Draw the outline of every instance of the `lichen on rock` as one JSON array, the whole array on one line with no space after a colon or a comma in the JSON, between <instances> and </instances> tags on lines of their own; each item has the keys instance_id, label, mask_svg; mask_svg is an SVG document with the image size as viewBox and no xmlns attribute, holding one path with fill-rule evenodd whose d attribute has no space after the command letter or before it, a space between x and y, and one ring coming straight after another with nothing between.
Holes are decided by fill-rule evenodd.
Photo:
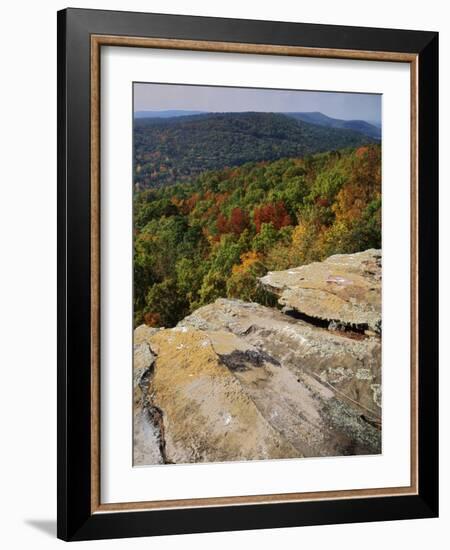
<instances>
[{"instance_id":1,"label":"lichen on rock","mask_svg":"<svg viewBox=\"0 0 450 550\"><path fill-rule=\"evenodd\" d=\"M372 249L353 254L338 254L330 257L322 262L316 262L288 270L270 272L260 279L262 286L277 295L282 306L314 319L324 320L335 325L340 325L358 329L367 329L379 334L381 330L381 251Z\"/></svg>"}]
</instances>

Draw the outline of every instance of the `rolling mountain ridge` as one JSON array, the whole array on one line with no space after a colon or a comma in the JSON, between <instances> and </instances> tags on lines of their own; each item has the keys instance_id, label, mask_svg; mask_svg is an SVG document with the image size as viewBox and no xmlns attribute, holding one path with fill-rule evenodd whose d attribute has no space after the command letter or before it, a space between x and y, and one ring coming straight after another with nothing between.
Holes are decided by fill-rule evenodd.
<instances>
[{"instance_id":1,"label":"rolling mountain ridge","mask_svg":"<svg viewBox=\"0 0 450 550\"><path fill-rule=\"evenodd\" d=\"M243 165L248 162L269 161L287 157L302 157L320 152L356 147L376 142L376 138L348 128L337 128L304 121L289 114L252 112L240 112L236 113L210 113L164 118L134 118L134 181L137 189L156 187L189 181L205 171Z\"/></svg>"},{"instance_id":2,"label":"rolling mountain ridge","mask_svg":"<svg viewBox=\"0 0 450 550\"><path fill-rule=\"evenodd\" d=\"M148 110L140 110L134 112L134 118L140 119L143 118L167 118L187 116L193 115L204 114L204 111L192 110L158 110L154 111Z\"/></svg>"},{"instance_id":3,"label":"rolling mountain ridge","mask_svg":"<svg viewBox=\"0 0 450 550\"><path fill-rule=\"evenodd\" d=\"M325 127L346 129L356 131L376 139L381 139L381 128L364 120L347 120L332 118L320 112L300 112L296 113L284 113L287 115L295 119Z\"/></svg>"}]
</instances>

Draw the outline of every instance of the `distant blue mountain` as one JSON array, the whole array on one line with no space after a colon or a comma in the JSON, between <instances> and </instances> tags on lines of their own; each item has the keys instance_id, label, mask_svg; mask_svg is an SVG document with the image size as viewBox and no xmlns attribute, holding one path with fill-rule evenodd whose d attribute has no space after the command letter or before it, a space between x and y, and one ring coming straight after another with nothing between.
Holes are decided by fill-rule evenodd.
<instances>
[{"instance_id":1,"label":"distant blue mountain","mask_svg":"<svg viewBox=\"0 0 450 550\"><path fill-rule=\"evenodd\" d=\"M372 124L363 120L347 120L332 118L320 112L290 112L284 114L294 119L325 127L345 129L353 130L378 140L381 140L381 128L377 125Z\"/></svg>"},{"instance_id":2,"label":"distant blue mountain","mask_svg":"<svg viewBox=\"0 0 450 550\"><path fill-rule=\"evenodd\" d=\"M184 110L160 110L158 111L145 110L141 111L136 111L134 114L134 118L168 118L188 116L206 113L204 111Z\"/></svg>"}]
</instances>

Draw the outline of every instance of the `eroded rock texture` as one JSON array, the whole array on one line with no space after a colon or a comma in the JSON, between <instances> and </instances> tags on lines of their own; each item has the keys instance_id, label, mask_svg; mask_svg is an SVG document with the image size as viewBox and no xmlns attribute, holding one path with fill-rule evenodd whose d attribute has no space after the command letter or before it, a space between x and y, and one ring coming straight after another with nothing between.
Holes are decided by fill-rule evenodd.
<instances>
[{"instance_id":1,"label":"eroded rock texture","mask_svg":"<svg viewBox=\"0 0 450 550\"><path fill-rule=\"evenodd\" d=\"M261 278L261 282L264 287L279 296L279 303L291 310L312 318L331 322L333 326L364 328L381 333L381 251L371 249L360 253L335 255L322 262L318 262L284 271L272 272Z\"/></svg>"},{"instance_id":2,"label":"eroded rock texture","mask_svg":"<svg viewBox=\"0 0 450 550\"><path fill-rule=\"evenodd\" d=\"M379 253L371 250L359 254L334 256L325 261L285 272L269 273L261 282L275 290L285 305L288 290L289 308L306 315L301 318L253 303L222 299L197 310L172 329L152 329L142 326L135 330L134 372L135 397L134 464L206 462L380 453L381 449L381 384L380 297L381 259ZM325 327L315 319L341 323L342 327ZM314 300L301 299L305 290L316 292ZM348 306L342 310L335 306L335 298ZM315 303L325 298L326 304Z\"/></svg>"}]
</instances>

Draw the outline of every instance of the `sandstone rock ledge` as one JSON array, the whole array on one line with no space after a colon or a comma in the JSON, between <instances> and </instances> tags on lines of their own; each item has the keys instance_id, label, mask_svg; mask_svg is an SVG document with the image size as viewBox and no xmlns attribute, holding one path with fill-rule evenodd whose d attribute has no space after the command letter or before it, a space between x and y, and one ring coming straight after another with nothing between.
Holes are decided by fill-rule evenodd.
<instances>
[{"instance_id":1,"label":"sandstone rock ledge","mask_svg":"<svg viewBox=\"0 0 450 550\"><path fill-rule=\"evenodd\" d=\"M134 465L166 463L214 462L241 460L369 454L381 453L381 341L375 333L354 335L330 330L271 308L235 300L219 299L214 303L200 308L172 329L153 329L143 326L135 329L134 374ZM360 282L362 263L356 254L349 258L346 279ZM376 299L365 305L362 292L354 290L353 296L359 296L358 311L376 312ZM369 261L366 267L376 288L376 270ZM375 251L367 251L366 258L378 255ZM345 297L352 294L347 284ZM340 256L339 265L343 265L344 257Z\"/></svg>"},{"instance_id":2,"label":"sandstone rock ledge","mask_svg":"<svg viewBox=\"0 0 450 550\"><path fill-rule=\"evenodd\" d=\"M335 255L322 262L318 262L284 271L270 272L259 280L264 287L278 296L280 304L291 310L312 318L328 321L337 326L341 325L345 327L367 329L381 333L381 251L371 249L360 253Z\"/></svg>"}]
</instances>

